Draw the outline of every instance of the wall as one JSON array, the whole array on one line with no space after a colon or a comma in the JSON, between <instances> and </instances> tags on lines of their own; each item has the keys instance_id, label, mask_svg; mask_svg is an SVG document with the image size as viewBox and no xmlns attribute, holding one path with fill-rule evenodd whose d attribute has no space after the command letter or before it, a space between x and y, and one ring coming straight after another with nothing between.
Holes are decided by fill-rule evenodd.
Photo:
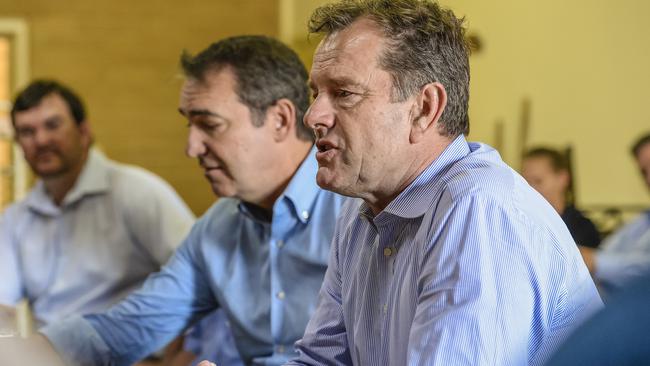
<instances>
[{"instance_id":1,"label":"wall","mask_svg":"<svg viewBox=\"0 0 650 366\"><path fill-rule=\"evenodd\" d=\"M30 28L31 77L54 77L71 85L85 99L90 119L98 143L113 159L140 165L160 175L171 183L197 214L202 213L215 199L196 162L184 157L184 150L186 133L185 122L177 112L178 96L181 80L179 76L178 59L183 48L195 53L221 37L239 34L257 34L278 35L277 1L236 0L231 1L197 0L168 2L149 0L132 1L118 0L85 1L81 0L52 1L44 0L0 0L0 17L25 18Z\"/></svg>"},{"instance_id":2,"label":"wall","mask_svg":"<svg viewBox=\"0 0 650 366\"><path fill-rule=\"evenodd\" d=\"M484 51L472 57L472 90L471 113L474 138L491 141L494 122L500 119L505 123L507 144L503 152L507 160L518 166L519 157L516 149L522 98L527 97L532 101L531 112L530 144L552 144L560 147L570 143L575 147L578 199L583 205L602 204L649 204L650 199L628 152L632 141L643 132L650 132L650 122L644 104L650 95L647 88L650 83L650 43L647 38L650 33L650 2L639 0L624 0L614 3L599 0L549 1L544 2L505 0L482 2L467 0L447 0L447 4L460 14L466 14L470 30L479 34L485 42Z\"/></svg>"}]
</instances>

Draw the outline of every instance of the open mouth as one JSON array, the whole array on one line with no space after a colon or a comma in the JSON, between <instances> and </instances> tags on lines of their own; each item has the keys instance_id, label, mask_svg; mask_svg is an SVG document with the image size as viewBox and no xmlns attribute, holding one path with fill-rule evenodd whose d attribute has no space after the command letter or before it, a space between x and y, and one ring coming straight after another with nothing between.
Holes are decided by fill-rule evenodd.
<instances>
[{"instance_id":1,"label":"open mouth","mask_svg":"<svg viewBox=\"0 0 650 366\"><path fill-rule=\"evenodd\" d=\"M334 149L334 147L331 143L324 141L320 140L322 141L317 141L316 146L319 152L326 152L332 149Z\"/></svg>"}]
</instances>

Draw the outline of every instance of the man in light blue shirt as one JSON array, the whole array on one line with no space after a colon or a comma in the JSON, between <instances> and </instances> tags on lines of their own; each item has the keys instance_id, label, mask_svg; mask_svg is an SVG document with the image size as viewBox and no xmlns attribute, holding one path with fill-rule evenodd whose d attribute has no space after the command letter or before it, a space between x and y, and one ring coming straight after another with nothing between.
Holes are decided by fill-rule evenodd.
<instances>
[{"instance_id":1,"label":"man in light blue shirt","mask_svg":"<svg viewBox=\"0 0 650 366\"><path fill-rule=\"evenodd\" d=\"M593 249L585 247L579 248L604 297L623 288L628 282L650 272L650 210L648 210L607 238L599 249ZM636 141L632 148L632 153L646 185L650 190L650 134L645 134Z\"/></svg>"},{"instance_id":2,"label":"man in light blue shirt","mask_svg":"<svg viewBox=\"0 0 650 366\"><path fill-rule=\"evenodd\" d=\"M310 31L326 34L315 53L310 82L315 98L305 117L305 123L315 131L319 168L316 181L324 188L363 199L363 203L347 202L337 223L329 265L319 297L318 307L298 345L300 356L291 365L520 365L541 363L572 327L603 305L572 238L555 210L498 156L498 152L483 144L467 142L469 73L468 56L461 19L431 1L405 0L400 1L370 0L325 5L314 12L310 21Z\"/></svg>"},{"instance_id":3,"label":"man in light blue shirt","mask_svg":"<svg viewBox=\"0 0 650 366\"><path fill-rule=\"evenodd\" d=\"M149 274L159 270L187 234L194 222L194 216L172 187L159 177L141 168L118 163L109 159L92 146L92 133L81 98L70 88L57 81L40 79L32 82L15 97L11 114L16 139L26 160L39 179L26 198L8 207L0 219L0 305L13 306L24 297L29 303L38 327L60 320L70 315L103 311L140 286Z\"/></svg>"},{"instance_id":4,"label":"man in light blue shirt","mask_svg":"<svg viewBox=\"0 0 650 366\"><path fill-rule=\"evenodd\" d=\"M242 361L248 364L279 365L296 355L292 344L302 336L309 318L316 306L317 296L325 271L334 224L342 202L342 197L318 188L314 181L317 165L312 148L314 135L300 123L308 104L307 74L297 55L278 41L262 36L240 36L219 41L195 56L185 55L181 59L186 78L181 92L179 112L188 120L189 131L187 153L198 160L214 192L222 198L197 222L184 242L161 271L151 276L140 289L106 313L74 318L46 327L43 332L62 357L70 364L127 365L165 344L206 315L218 308L224 312ZM209 329L214 337L222 337L224 329ZM0 359L3 354L0 341Z\"/></svg>"}]
</instances>

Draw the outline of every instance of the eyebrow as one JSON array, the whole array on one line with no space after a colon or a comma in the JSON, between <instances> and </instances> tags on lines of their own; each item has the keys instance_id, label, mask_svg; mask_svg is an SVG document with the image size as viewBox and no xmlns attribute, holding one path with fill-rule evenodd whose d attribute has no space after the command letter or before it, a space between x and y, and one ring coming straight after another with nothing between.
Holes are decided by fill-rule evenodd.
<instances>
[{"instance_id":1,"label":"eyebrow","mask_svg":"<svg viewBox=\"0 0 650 366\"><path fill-rule=\"evenodd\" d=\"M349 77L342 76L342 77L327 78L327 83L332 84L336 87L350 87L363 89L367 89L366 84L357 81ZM317 88L316 86L313 80L314 79L310 79L308 85L312 90Z\"/></svg>"},{"instance_id":2,"label":"eyebrow","mask_svg":"<svg viewBox=\"0 0 650 366\"><path fill-rule=\"evenodd\" d=\"M60 122L63 118L61 115L57 114L50 116L49 117L45 119L45 123L53 123Z\"/></svg>"},{"instance_id":3,"label":"eyebrow","mask_svg":"<svg viewBox=\"0 0 650 366\"><path fill-rule=\"evenodd\" d=\"M187 114L183 109L179 108L178 109L179 113L184 116L187 117L207 116L212 117L216 117L222 119L226 119L225 117L215 112L210 111L205 109L191 110Z\"/></svg>"}]
</instances>

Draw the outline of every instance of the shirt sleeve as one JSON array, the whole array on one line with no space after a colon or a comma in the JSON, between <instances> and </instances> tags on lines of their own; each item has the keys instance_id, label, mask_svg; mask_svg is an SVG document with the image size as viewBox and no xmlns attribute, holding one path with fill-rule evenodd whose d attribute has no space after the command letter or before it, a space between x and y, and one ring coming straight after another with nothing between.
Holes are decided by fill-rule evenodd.
<instances>
[{"instance_id":1,"label":"shirt sleeve","mask_svg":"<svg viewBox=\"0 0 650 366\"><path fill-rule=\"evenodd\" d=\"M350 200L342 210L343 212L339 218L334 235L327 268L323 284L320 289L317 307L308 324L302 339L295 343L299 354L298 358L286 364L288 365L351 365L352 361L349 350L343 313L341 287L341 278L339 267L340 244L343 244L341 239L339 230L358 209L351 208L354 201Z\"/></svg>"},{"instance_id":2,"label":"shirt sleeve","mask_svg":"<svg viewBox=\"0 0 650 366\"><path fill-rule=\"evenodd\" d=\"M480 365L527 364L531 361L528 357L544 347L543 330L552 328L557 314L544 309L555 308L559 300L553 289L563 287L562 281L552 284L550 271L566 272L563 259L554 256L550 239L543 231L530 224L521 213L509 210L488 199L477 197L466 197L450 205L449 209L430 220L424 219L433 228L443 228L432 233L423 256L418 281L418 298L409 335L406 365ZM574 248L567 231L567 238ZM589 277L584 269L584 276Z\"/></svg>"},{"instance_id":3,"label":"shirt sleeve","mask_svg":"<svg viewBox=\"0 0 650 366\"><path fill-rule=\"evenodd\" d=\"M90 315L50 325L42 330L61 355L74 365L115 365L130 364L159 349L184 331L200 318L218 306L205 277L204 262L194 246L199 237L193 231L188 238L161 271L150 276L141 288L104 313Z\"/></svg>"},{"instance_id":4,"label":"shirt sleeve","mask_svg":"<svg viewBox=\"0 0 650 366\"><path fill-rule=\"evenodd\" d=\"M128 190L125 194L125 221L137 241L151 256L160 267L166 262L188 233L195 220L194 215L172 187L160 178L148 172L143 172L139 177L140 183L134 187L122 187Z\"/></svg>"},{"instance_id":5,"label":"shirt sleeve","mask_svg":"<svg viewBox=\"0 0 650 366\"><path fill-rule=\"evenodd\" d=\"M7 210L4 215L0 216L0 304L14 306L23 296L23 286L16 244L13 238L11 218Z\"/></svg>"}]
</instances>

